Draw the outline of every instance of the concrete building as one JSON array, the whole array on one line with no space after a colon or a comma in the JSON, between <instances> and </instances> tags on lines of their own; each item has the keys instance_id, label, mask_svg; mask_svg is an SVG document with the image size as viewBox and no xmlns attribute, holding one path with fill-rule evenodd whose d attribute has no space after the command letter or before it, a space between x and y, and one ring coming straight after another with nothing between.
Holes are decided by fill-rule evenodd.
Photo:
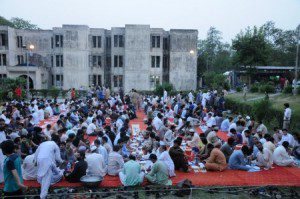
<instances>
[{"instance_id":1,"label":"concrete building","mask_svg":"<svg viewBox=\"0 0 300 199\"><path fill-rule=\"evenodd\" d=\"M166 31L160 28L152 28L148 25L125 25L125 27L114 27L109 30L98 28L90 28L84 25L64 25L61 27L56 27L51 30L23 30L15 29L5 26L0 26L0 78L10 77L14 78L19 76L27 77L27 69L29 72L31 87L38 89L45 89L54 86L64 89L77 88L86 88L93 85L108 86L117 91L121 87L127 92L133 88L137 90L153 90L156 84L160 84L163 82L168 82L174 85L177 90L185 90L196 89L197 57L197 40L198 30L193 30L173 29ZM26 60L26 46L33 45L36 47L29 54L29 60Z\"/></svg>"}]
</instances>

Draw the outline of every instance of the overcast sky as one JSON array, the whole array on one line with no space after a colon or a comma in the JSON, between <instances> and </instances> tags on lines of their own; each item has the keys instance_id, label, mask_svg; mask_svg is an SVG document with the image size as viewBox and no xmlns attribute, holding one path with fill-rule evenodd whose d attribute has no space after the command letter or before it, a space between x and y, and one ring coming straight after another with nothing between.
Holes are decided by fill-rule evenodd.
<instances>
[{"instance_id":1,"label":"overcast sky","mask_svg":"<svg viewBox=\"0 0 300 199\"><path fill-rule=\"evenodd\" d=\"M222 31L224 40L230 42L233 37L241 30L249 26L257 25L259 26L270 20L274 21L277 27L284 29L295 29L300 22L300 0L0 0L0 14L6 18L19 17L29 20L43 29L50 29L53 27L59 27L63 24L84 24L90 27L99 28L123 27L126 24L149 24L155 28L163 28L167 30L174 28L198 29L199 33L199 38L204 39L210 26L215 26L218 30Z\"/></svg>"}]
</instances>

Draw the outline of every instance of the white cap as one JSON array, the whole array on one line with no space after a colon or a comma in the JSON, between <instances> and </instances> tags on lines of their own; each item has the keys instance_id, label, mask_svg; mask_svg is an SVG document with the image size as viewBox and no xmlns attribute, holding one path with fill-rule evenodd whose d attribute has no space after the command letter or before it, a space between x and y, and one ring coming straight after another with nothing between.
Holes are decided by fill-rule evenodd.
<instances>
[{"instance_id":1,"label":"white cap","mask_svg":"<svg viewBox=\"0 0 300 199\"><path fill-rule=\"evenodd\" d=\"M246 116L246 120L250 120L251 119L250 116Z\"/></svg>"}]
</instances>

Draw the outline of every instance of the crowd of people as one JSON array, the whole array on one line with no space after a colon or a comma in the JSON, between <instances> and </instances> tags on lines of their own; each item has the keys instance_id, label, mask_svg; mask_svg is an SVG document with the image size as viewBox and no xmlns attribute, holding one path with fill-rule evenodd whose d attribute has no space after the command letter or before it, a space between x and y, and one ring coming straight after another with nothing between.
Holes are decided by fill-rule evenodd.
<instances>
[{"instance_id":1,"label":"crowd of people","mask_svg":"<svg viewBox=\"0 0 300 199\"><path fill-rule=\"evenodd\" d=\"M251 171L257 171L261 169L272 169L274 164L281 166L294 166L300 159L299 134L291 135L288 130L291 111L288 104L285 104L286 110L284 114L285 120L284 129L274 128L274 135L269 131L262 121L256 121L248 116L236 115L230 115L226 112L224 93L213 91L195 93L191 91L186 95L180 92L175 96L169 96L166 90L162 97L146 95L141 95L134 89L129 93L125 95L122 90L112 94L108 88L89 89L86 97L78 99L74 96L61 102L53 99L12 100L1 105L0 128L0 181L4 183L4 194L8 196L22 195L27 188L22 180L37 180L41 185L41 191L40 195L42 199L47 197L49 187L63 179L71 182L80 182L81 177L87 175L106 176L119 176L121 183L125 186L132 186L139 185L146 179L149 183L163 185L172 185L172 176L176 176L176 171L191 172L191 165L197 165L209 171L223 171L227 169ZM147 126L145 130L138 132L134 132L129 124L130 120L137 118L137 111L144 111L145 115L144 121ZM43 120L58 117L54 124L40 125ZM228 137L226 143L218 137L218 131L226 132ZM192 149L192 156L185 153L187 148ZM240 150L235 150L238 146L242 146Z\"/></svg>"}]
</instances>

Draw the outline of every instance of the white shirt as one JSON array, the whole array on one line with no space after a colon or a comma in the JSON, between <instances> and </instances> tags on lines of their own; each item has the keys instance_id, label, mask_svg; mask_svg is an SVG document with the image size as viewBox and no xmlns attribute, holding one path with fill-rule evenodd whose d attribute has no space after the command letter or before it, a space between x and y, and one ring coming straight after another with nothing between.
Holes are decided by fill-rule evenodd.
<instances>
[{"instance_id":1,"label":"white shirt","mask_svg":"<svg viewBox=\"0 0 300 199\"><path fill-rule=\"evenodd\" d=\"M152 122L154 127L155 127L156 130L159 130L160 127L164 125L163 124L162 120L157 117L156 116L153 120L153 122Z\"/></svg>"},{"instance_id":2,"label":"white shirt","mask_svg":"<svg viewBox=\"0 0 300 199\"><path fill-rule=\"evenodd\" d=\"M285 148L281 145L282 146L277 147L274 152L273 155L273 159L274 163L280 166L286 166L292 163L293 161L289 155L288 154Z\"/></svg>"},{"instance_id":3,"label":"white shirt","mask_svg":"<svg viewBox=\"0 0 300 199\"><path fill-rule=\"evenodd\" d=\"M24 180L36 180L37 178L37 167L35 165L34 158L34 154L30 155L26 156L26 157L23 162L22 167L22 173Z\"/></svg>"},{"instance_id":4,"label":"white shirt","mask_svg":"<svg viewBox=\"0 0 300 199\"><path fill-rule=\"evenodd\" d=\"M108 153L105 147L104 147L100 145L98 148L98 153L102 155L105 162L105 165L107 165L108 161Z\"/></svg>"},{"instance_id":5,"label":"white shirt","mask_svg":"<svg viewBox=\"0 0 300 199\"><path fill-rule=\"evenodd\" d=\"M91 153L86 156L86 161L88 165L87 172L88 175L98 175L103 177L106 175L107 169L107 165L106 167L105 162L103 156L100 154L95 153Z\"/></svg>"},{"instance_id":6,"label":"white shirt","mask_svg":"<svg viewBox=\"0 0 300 199\"><path fill-rule=\"evenodd\" d=\"M56 165L56 162L61 163L63 162L61 158L60 151L60 150L57 144L53 141L47 141L40 144L35 153L34 159L37 164L37 175L38 177L42 177L45 176L51 166Z\"/></svg>"},{"instance_id":7,"label":"white shirt","mask_svg":"<svg viewBox=\"0 0 300 199\"><path fill-rule=\"evenodd\" d=\"M52 106L48 106L45 108L45 112L46 110L48 112L50 117L53 116L53 111L51 107Z\"/></svg>"},{"instance_id":8,"label":"white shirt","mask_svg":"<svg viewBox=\"0 0 300 199\"><path fill-rule=\"evenodd\" d=\"M5 121L5 124L9 124L10 122L10 120L3 114L2 113L0 117Z\"/></svg>"},{"instance_id":9,"label":"white shirt","mask_svg":"<svg viewBox=\"0 0 300 199\"><path fill-rule=\"evenodd\" d=\"M277 144L282 145L283 142L286 141L289 143L289 146L293 147L295 143L295 139L294 138L291 134L287 133L287 135L282 134L282 137L279 143Z\"/></svg>"},{"instance_id":10,"label":"white shirt","mask_svg":"<svg viewBox=\"0 0 300 199\"><path fill-rule=\"evenodd\" d=\"M39 121L44 120L44 111L45 110L42 109L38 110L37 114L38 112Z\"/></svg>"},{"instance_id":11,"label":"white shirt","mask_svg":"<svg viewBox=\"0 0 300 199\"><path fill-rule=\"evenodd\" d=\"M159 155L158 160L162 161L163 162L167 165L169 173L169 175L170 177L175 176L175 171L174 173L175 168L174 163L170 156L168 151L165 151L163 152Z\"/></svg>"},{"instance_id":12,"label":"white shirt","mask_svg":"<svg viewBox=\"0 0 300 199\"><path fill-rule=\"evenodd\" d=\"M35 112L31 115L33 116L33 120L34 124L37 124L35 125L39 124L40 121L39 117L38 112Z\"/></svg>"},{"instance_id":13,"label":"white shirt","mask_svg":"<svg viewBox=\"0 0 300 199\"><path fill-rule=\"evenodd\" d=\"M93 123L92 123L88 125L87 132L88 135L92 134L96 129L97 128L95 124Z\"/></svg>"},{"instance_id":14,"label":"white shirt","mask_svg":"<svg viewBox=\"0 0 300 199\"><path fill-rule=\"evenodd\" d=\"M212 126L216 125L216 121L214 117L212 117L208 118L208 120L206 121L206 125L209 127L213 127Z\"/></svg>"},{"instance_id":15,"label":"white shirt","mask_svg":"<svg viewBox=\"0 0 300 199\"><path fill-rule=\"evenodd\" d=\"M290 108L286 108L284 112L284 120L290 120L291 118L291 109Z\"/></svg>"}]
</instances>

